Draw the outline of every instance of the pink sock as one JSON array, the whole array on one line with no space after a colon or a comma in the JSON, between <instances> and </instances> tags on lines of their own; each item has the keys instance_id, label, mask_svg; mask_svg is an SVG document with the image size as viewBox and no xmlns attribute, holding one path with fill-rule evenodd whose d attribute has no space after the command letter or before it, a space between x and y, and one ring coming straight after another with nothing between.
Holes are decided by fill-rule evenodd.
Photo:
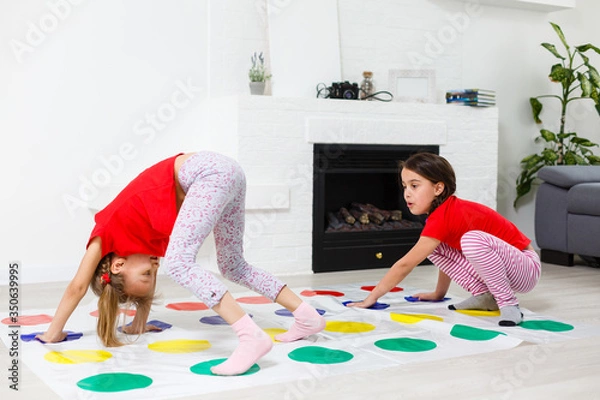
<instances>
[{"instance_id":1,"label":"pink sock","mask_svg":"<svg viewBox=\"0 0 600 400\"><path fill-rule=\"evenodd\" d=\"M319 332L323 330L326 324L325 319L311 306L307 302L302 302L300 306L292 313L295 317L295 321L288 331L285 333L275 336L275 339L282 342L289 342L301 339L308 336Z\"/></svg>"},{"instance_id":2,"label":"pink sock","mask_svg":"<svg viewBox=\"0 0 600 400\"><path fill-rule=\"evenodd\" d=\"M211 367L211 372L218 375L238 375L247 371L256 361L269 352L273 345L271 338L259 327L254 322L247 314L231 325L238 336L239 340L239 345L228 359L221 364Z\"/></svg>"}]
</instances>

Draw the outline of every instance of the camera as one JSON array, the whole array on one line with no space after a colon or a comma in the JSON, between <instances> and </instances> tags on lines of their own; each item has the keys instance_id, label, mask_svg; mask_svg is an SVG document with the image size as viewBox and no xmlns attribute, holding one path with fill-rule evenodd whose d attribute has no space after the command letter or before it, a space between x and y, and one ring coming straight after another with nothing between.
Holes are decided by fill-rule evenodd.
<instances>
[{"instance_id":1,"label":"camera","mask_svg":"<svg viewBox=\"0 0 600 400\"><path fill-rule=\"evenodd\" d=\"M329 88L329 98L348 99L359 99L359 93L360 89L357 83L350 83L351 82L347 81L342 82L333 82Z\"/></svg>"}]
</instances>

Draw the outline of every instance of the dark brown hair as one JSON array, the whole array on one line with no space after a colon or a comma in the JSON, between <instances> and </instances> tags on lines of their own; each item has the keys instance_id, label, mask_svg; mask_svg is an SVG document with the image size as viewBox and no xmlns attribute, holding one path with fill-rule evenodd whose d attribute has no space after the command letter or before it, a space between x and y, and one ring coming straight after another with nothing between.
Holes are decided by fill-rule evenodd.
<instances>
[{"instance_id":1,"label":"dark brown hair","mask_svg":"<svg viewBox=\"0 0 600 400\"><path fill-rule=\"evenodd\" d=\"M440 182L444 184L444 190L432 203L429 213L431 213L449 197L455 193L456 189L456 179L454 171L450 163L444 158L438 155L431 153L424 152L414 154L404 161L399 163L400 171L405 168L414 172L435 184Z\"/></svg>"}]
</instances>

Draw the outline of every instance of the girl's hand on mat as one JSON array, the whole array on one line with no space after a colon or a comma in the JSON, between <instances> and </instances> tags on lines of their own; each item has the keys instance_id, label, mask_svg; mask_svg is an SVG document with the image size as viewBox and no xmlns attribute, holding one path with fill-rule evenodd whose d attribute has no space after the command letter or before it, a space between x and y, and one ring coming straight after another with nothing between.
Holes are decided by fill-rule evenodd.
<instances>
[{"instance_id":1,"label":"girl's hand on mat","mask_svg":"<svg viewBox=\"0 0 600 400\"><path fill-rule=\"evenodd\" d=\"M60 342L66 339L67 335L67 332L60 332L56 335L52 336L48 335L48 332L43 333L45 334L37 335L34 337L43 343L55 343Z\"/></svg>"},{"instance_id":2,"label":"girl's hand on mat","mask_svg":"<svg viewBox=\"0 0 600 400\"><path fill-rule=\"evenodd\" d=\"M132 326L126 326L122 328L122 331L126 334L140 334L152 331L162 331L162 329L154 325L150 324L146 324L142 333L140 330L135 328Z\"/></svg>"},{"instance_id":3,"label":"girl's hand on mat","mask_svg":"<svg viewBox=\"0 0 600 400\"><path fill-rule=\"evenodd\" d=\"M445 297L443 295L441 296L438 295L434 292L431 292L427 293L418 293L411 296L420 300L428 300L432 301L441 300Z\"/></svg>"},{"instance_id":4,"label":"girl's hand on mat","mask_svg":"<svg viewBox=\"0 0 600 400\"><path fill-rule=\"evenodd\" d=\"M350 303L349 303L345 306L349 307L366 308L367 308L371 307L374 303L375 305L376 300L371 300L368 298L360 302Z\"/></svg>"},{"instance_id":5,"label":"girl's hand on mat","mask_svg":"<svg viewBox=\"0 0 600 400\"><path fill-rule=\"evenodd\" d=\"M146 327L146 332L153 331L162 331L163 329L152 324L147 324Z\"/></svg>"}]
</instances>

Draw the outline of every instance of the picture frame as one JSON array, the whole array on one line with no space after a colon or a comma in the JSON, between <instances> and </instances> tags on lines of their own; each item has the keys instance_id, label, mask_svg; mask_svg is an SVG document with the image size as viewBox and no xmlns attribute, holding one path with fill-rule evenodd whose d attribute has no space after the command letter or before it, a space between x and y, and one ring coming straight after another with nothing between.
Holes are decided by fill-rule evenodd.
<instances>
[{"instance_id":1,"label":"picture frame","mask_svg":"<svg viewBox=\"0 0 600 400\"><path fill-rule=\"evenodd\" d=\"M394 69L389 71L389 91L394 95L393 100L401 102L436 103L435 71L431 69Z\"/></svg>"}]
</instances>

